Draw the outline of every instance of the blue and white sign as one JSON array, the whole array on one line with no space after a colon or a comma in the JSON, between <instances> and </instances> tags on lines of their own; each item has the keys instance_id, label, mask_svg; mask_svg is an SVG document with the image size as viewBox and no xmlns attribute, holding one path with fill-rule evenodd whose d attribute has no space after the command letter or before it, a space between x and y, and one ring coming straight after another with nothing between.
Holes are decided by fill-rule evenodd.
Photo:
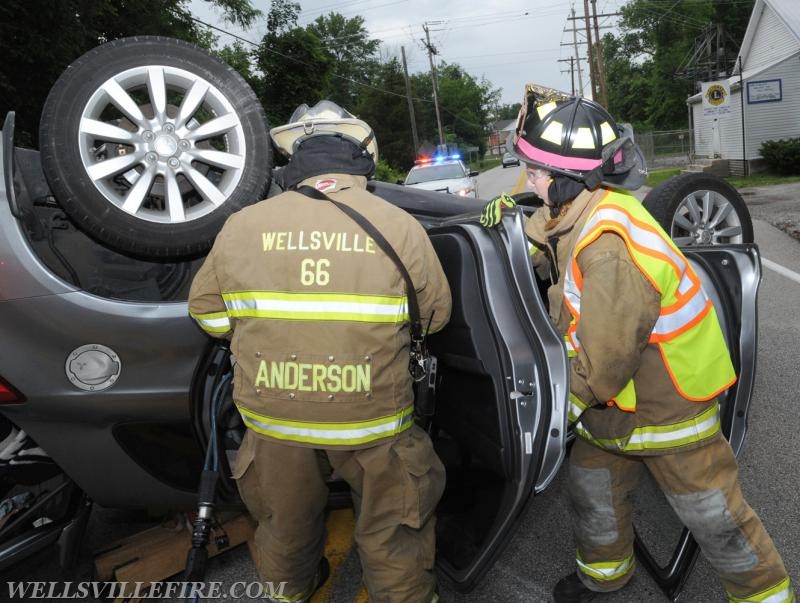
<instances>
[{"instance_id":1,"label":"blue and white sign","mask_svg":"<svg viewBox=\"0 0 800 603\"><path fill-rule=\"evenodd\" d=\"M770 79L772 80L753 81L747 82L747 100L748 104L753 104L771 102L778 102L782 100L782 83L781 79Z\"/></svg>"}]
</instances>

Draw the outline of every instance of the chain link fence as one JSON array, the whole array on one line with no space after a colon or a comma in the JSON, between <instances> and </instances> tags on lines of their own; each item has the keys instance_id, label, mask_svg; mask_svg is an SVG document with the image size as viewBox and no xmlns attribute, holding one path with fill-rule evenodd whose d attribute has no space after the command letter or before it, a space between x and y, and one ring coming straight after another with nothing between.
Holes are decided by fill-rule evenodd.
<instances>
[{"instance_id":1,"label":"chain link fence","mask_svg":"<svg viewBox=\"0 0 800 603\"><path fill-rule=\"evenodd\" d=\"M639 132L635 133L635 138L645 156L648 168L681 167L691 163L691 150L689 130L682 130Z\"/></svg>"}]
</instances>

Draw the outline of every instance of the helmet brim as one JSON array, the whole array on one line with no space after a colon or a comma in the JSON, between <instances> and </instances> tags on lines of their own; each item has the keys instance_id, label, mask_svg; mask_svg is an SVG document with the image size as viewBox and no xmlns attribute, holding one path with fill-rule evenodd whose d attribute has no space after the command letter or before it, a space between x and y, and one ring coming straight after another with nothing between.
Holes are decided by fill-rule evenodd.
<instances>
[{"instance_id":1,"label":"helmet brim","mask_svg":"<svg viewBox=\"0 0 800 603\"><path fill-rule=\"evenodd\" d=\"M626 156L625 163L632 166L623 173L615 174L604 174L602 183L612 187L630 190L636 190L643 186L646 180L648 173L645 158L641 149L637 144L633 144L625 150Z\"/></svg>"},{"instance_id":2,"label":"helmet brim","mask_svg":"<svg viewBox=\"0 0 800 603\"><path fill-rule=\"evenodd\" d=\"M289 157L294 153L300 140L310 136L325 135L341 135L347 137L360 146L368 138L367 150L372 156L376 163L378 159L378 153L372 129L363 121L355 118L349 119L339 119L329 120L314 120L312 132L308 131L305 123L296 122L270 129L270 135L278 151Z\"/></svg>"},{"instance_id":3,"label":"helmet brim","mask_svg":"<svg viewBox=\"0 0 800 603\"><path fill-rule=\"evenodd\" d=\"M625 148L625 163L631 165L630 169L618 174L604 174L601 183L611 187L629 190L636 190L644 185L648 173L645 159L640 147L635 143ZM577 180L584 181L588 172L565 169L530 157L519 150L515 144L515 136L512 132L506 140L506 150L525 164L541 168L556 173L564 175Z\"/></svg>"}]
</instances>

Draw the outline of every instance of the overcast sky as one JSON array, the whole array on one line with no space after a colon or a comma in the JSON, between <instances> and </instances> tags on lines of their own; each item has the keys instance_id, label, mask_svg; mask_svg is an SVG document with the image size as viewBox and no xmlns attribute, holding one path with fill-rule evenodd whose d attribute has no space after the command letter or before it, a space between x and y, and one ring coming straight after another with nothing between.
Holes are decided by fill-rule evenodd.
<instances>
[{"instance_id":1,"label":"overcast sky","mask_svg":"<svg viewBox=\"0 0 800 603\"><path fill-rule=\"evenodd\" d=\"M423 26L427 22L432 44L438 52L438 60L459 64L476 79L484 78L496 89L502 89L501 103L521 102L524 83L533 82L570 92L572 87L569 58L575 55L571 15L573 5L577 17L583 17L583 0L484 0L477 2L462 0L301 0L300 26L304 26L321 15L336 12L350 18L361 15L372 38L382 40L381 52L383 57L399 56L404 46L410 74L429 70L428 55L421 41L425 36ZM190 6L195 17L209 22L250 40L259 42L265 31L265 19L261 19L249 32L222 22L205 0L192 0ZM615 13L625 0L596 0L597 14ZM577 29L578 53L586 57L585 24L580 19ZM617 23L618 17L599 18L602 35ZM269 9L269 0L253 0L252 4L266 15ZM583 83L588 95L588 71L583 60ZM577 65L574 84L578 88ZM227 43L224 36L220 36L220 43Z\"/></svg>"}]
</instances>

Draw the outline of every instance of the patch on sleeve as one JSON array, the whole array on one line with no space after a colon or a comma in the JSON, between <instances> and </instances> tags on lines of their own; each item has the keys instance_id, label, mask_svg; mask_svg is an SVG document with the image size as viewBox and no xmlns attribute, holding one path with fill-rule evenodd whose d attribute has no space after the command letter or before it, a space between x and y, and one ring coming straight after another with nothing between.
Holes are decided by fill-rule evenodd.
<instances>
[{"instance_id":1,"label":"patch on sleeve","mask_svg":"<svg viewBox=\"0 0 800 603\"><path fill-rule=\"evenodd\" d=\"M324 192L335 189L337 185L337 180L333 179L322 179L316 181L315 186L316 189L321 192Z\"/></svg>"}]
</instances>

